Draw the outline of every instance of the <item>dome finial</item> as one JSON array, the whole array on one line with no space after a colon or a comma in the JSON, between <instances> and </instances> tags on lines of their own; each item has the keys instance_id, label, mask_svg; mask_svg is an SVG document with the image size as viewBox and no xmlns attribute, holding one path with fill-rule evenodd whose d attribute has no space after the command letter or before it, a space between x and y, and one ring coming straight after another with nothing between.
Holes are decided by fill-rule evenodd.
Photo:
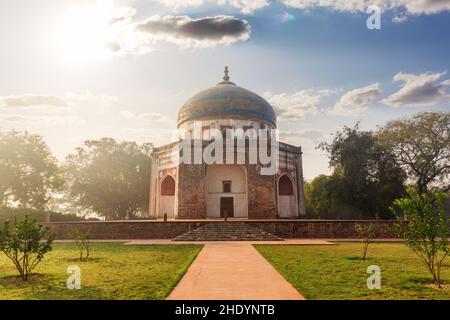
<instances>
[{"instance_id":1,"label":"dome finial","mask_svg":"<svg viewBox=\"0 0 450 320\"><path fill-rule=\"evenodd\" d=\"M224 75L223 80L228 82L230 79L229 74L229 70L227 66L225 66Z\"/></svg>"}]
</instances>

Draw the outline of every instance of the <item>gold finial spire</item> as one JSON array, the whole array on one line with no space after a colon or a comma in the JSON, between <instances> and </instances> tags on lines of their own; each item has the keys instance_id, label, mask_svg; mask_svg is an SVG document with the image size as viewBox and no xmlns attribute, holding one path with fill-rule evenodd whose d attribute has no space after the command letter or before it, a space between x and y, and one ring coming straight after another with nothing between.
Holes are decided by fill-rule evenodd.
<instances>
[{"instance_id":1,"label":"gold finial spire","mask_svg":"<svg viewBox=\"0 0 450 320\"><path fill-rule=\"evenodd\" d=\"M227 66L226 66L224 71L224 75L223 80L225 81L229 81L230 79L229 74L229 70Z\"/></svg>"}]
</instances>

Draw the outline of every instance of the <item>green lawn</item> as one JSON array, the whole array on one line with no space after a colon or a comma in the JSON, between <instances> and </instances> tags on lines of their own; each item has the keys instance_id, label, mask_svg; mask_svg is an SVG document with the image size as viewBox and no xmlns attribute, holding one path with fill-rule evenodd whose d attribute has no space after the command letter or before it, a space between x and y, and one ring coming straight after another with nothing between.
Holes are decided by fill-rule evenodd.
<instances>
[{"instance_id":1,"label":"green lawn","mask_svg":"<svg viewBox=\"0 0 450 320\"><path fill-rule=\"evenodd\" d=\"M16 271L12 263L4 254L0 252L0 299L164 299L171 291L183 275L200 250L202 246L198 245L126 245L115 243L95 243L91 254L92 260L87 262L77 261L78 251L73 243L57 243L35 270L35 274L28 282L22 282L16 275ZM70 290L66 288L66 279L70 276L66 273L68 265L78 265L81 270L81 290Z\"/></svg>"},{"instance_id":2,"label":"green lawn","mask_svg":"<svg viewBox=\"0 0 450 320\"><path fill-rule=\"evenodd\" d=\"M450 290L437 290L426 286L431 280L425 268L415 255L403 244L397 243L375 243L370 245L368 254L369 258L365 263L359 260L362 248L362 243L339 243L335 245L310 245L306 246L294 245L255 245L256 249L300 292L308 299L450 299ZM378 265L381 269L381 290L368 290L365 282L369 276L366 272L368 265ZM443 273L443 278L446 284L450 284L450 258L447 258Z\"/></svg>"}]
</instances>

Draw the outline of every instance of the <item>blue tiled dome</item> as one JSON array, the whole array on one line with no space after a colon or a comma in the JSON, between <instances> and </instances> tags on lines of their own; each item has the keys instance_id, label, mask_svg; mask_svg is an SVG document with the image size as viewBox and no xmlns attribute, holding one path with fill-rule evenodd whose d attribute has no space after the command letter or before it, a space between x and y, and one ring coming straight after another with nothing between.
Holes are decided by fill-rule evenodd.
<instances>
[{"instance_id":1,"label":"blue tiled dome","mask_svg":"<svg viewBox=\"0 0 450 320\"><path fill-rule=\"evenodd\" d=\"M226 68L224 81L219 83L215 86L199 92L185 103L180 110L178 116L178 127L187 121L198 120L223 119L237 119L261 121L276 126L276 115L271 105L264 99L258 95L246 89L240 87L229 81L228 72Z\"/></svg>"}]
</instances>

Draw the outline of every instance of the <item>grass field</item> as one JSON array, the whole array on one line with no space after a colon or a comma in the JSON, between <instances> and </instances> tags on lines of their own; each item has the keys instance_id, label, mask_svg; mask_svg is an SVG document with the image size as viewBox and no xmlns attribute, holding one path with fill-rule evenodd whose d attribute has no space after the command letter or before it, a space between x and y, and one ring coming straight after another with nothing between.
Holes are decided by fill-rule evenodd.
<instances>
[{"instance_id":1,"label":"grass field","mask_svg":"<svg viewBox=\"0 0 450 320\"><path fill-rule=\"evenodd\" d=\"M4 254L0 252L0 299L164 299L171 291L185 272L202 247L198 245L124 245L116 243L95 243L91 254L92 260L87 262L81 262L77 259L78 252L74 244L68 244L56 243L53 249L36 268L33 276L26 282L21 281L12 263ZM69 276L66 272L69 265L78 265L81 270L81 290L69 290L66 286L66 281Z\"/></svg>"},{"instance_id":2,"label":"grass field","mask_svg":"<svg viewBox=\"0 0 450 320\"><path fill-rule=\"evenodd\" d=\"M446 284L446 290L437 290L429 286L431 279L425 268L415 255L403 244L397 243L376 243L369 245L368 260L364 262L359 260L362 249L362 243L339 243L335 245L310 245L306 246L288 245L255 245L256 249L300 292L308 299L443 299L450 300L449 286L450 282L450 256L445 262L443 273L443 278ZM370 275L366 273L368 265L378 265L381 269L381 290L368 290L366 283L367 279Z\"/></svg>"}]
</instances>

